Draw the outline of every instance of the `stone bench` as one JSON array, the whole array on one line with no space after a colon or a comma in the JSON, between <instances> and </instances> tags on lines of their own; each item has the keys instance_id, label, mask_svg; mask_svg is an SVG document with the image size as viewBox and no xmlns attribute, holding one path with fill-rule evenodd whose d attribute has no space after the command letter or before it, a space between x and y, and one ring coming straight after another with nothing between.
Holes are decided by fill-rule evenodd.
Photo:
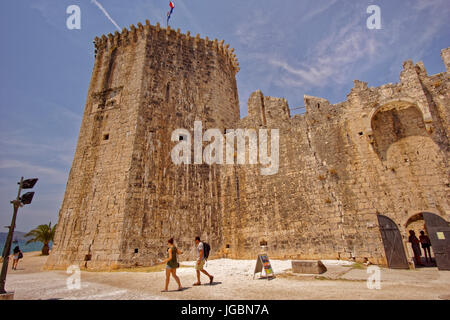
<instances>
[{"instance_id":1,"label":"stone bench","mask_svg":"<svg viewBox=\"0 0 450 320\"><path fill-rule=\"evenodd\" d=\"M319 260L293 260L292 263L292 272L294 273L311 274L321 274L327 271L327 269L323 263Z\"/></svg>"}]
</instances>

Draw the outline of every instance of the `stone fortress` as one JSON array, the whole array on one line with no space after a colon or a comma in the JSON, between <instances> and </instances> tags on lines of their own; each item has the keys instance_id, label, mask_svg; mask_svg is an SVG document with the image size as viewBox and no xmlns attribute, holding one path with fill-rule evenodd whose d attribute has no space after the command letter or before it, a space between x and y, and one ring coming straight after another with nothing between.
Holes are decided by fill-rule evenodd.
<instances>
[{"instance_id":1,"label":"stone fortress","mask_svg":"<svg viewBox=\"0 0 450 320\"><path fill-rule=\"evenodd\" d=\"M305 96L306 113L291 117L287 100L265 96L261 91L253 92L248 101L248 116L241 120L235 75L239 67L234 51L222 41L212 40L147 23L95 39L96 56L77 146L61 209L52 252L47 262L46 268L64 268L73 264L92 269L153 265L166 257L167 238L174 237L178 246L186 252L182 259L193 259L193 238L198 235L211 244L213 256L254 260L264 244L269 257L284 259L343 259L388 265L386 241L382 236L378 219L381 214L393 221L401 236L404 253L411 261L407 230L414 224L424 225L422 213L427 212L450 221L449 191L450 47L441 51L447 72L428 76L423 63L404 62L399 83L373 88L357 80L346 101L333 105L323 98ZM169 154L176 143L171 141L171 133L178 128L192 129L195 120L202 121L204 130L208 128L269 128L280 129L279 170L276 175L260 175L260 165L174 165Z\"/></svg>"}]
</instances>

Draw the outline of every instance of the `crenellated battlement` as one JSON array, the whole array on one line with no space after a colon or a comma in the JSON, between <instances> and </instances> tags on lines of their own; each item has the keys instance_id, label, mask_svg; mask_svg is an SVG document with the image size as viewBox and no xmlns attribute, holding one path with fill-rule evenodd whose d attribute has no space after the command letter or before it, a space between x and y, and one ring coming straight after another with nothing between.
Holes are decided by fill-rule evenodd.
<instances>
[{"instance_id":1,"label":"crenellated battlement","mask_svg":"<svg viewBox=\"0 0 450 320\"><path fill-rule=\"evenodd\" d=\"M424 63L420 61L414 64L412 60L404 61L399 83L392 83L370 88L367 82L354 80L354 85L347 96L347 100L333 105L325 98L304 95L304 101L305 111L303 116L315 123L338 122L342 119L346 119L354 117L361 118L364 125L359 129L361 133L366 133L370 140L373 133L371 125L372 118L382 109L408 107L412 106L420 112L425 127L428 132L432 132L434 125L432 115L427 96L431 91L436 90L440 97L437 103L442 106L446 105L445 98L445 84L450 64L450 47L441 50L441 56L447 71L433 75L428 75ZM290 117L288 102L284 99L265 96L258 90L251 94L248 103L248 116L243 119L242 123L250 125L265 125L289 123Z\"/></svg>"},{"instance_id":2,"label":"crenellated battlement","mask_svg":"<svg viewBox=\"0 0 450 320\"><path fill-rule=\"evenodd\" d=\"M169 26L166 28L161 27L159 21L155 26L151 25L149 20L146 20L145 26L138 22L137 27L134 25L130 25L129 29L125 28L119 33L117 30L114 34L103 35L94 39L94 43L96 51L96 55L101 52L112 48L125 47L132 43L137 43L140 39L144 39L148 37L153 37L164 38L168 41L178 42L178 41L182 42L186 45L191 46L195 49L203 48L206 50L210 50L222 55L230 62L236 73L240 71L239 63L236 56L234 48L230 48L230 44L225 44L223 40L218 41L218 39L211 40L206 36L203 40L198 33L195 37L191 36L190 31L187 31L186 34L181 33L180 29L174 30Z\"/></svg>"}]
</instances>

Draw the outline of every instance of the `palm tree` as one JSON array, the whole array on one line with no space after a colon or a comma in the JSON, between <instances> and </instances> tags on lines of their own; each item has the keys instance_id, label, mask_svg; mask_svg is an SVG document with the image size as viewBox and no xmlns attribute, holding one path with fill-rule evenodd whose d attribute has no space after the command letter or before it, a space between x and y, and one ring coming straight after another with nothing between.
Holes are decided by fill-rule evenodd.
<instances>
[{"instance_id":1,"label":"palm tree","mask_svg":"<svg viewBox=\"0 0 450 320\"><path fill-rule=\"evenodd\" d=\"M49 245L50 241L53 241L56 225L52 228L51 226L51 222L47 225L43 224L32 230L30 232L25 235L25 237L33 237L33 238L27 241L26 244L33 242L42 242L44 245L42 249L42 255L48 255L49 253Z\"/></svg>"}]
</instances>

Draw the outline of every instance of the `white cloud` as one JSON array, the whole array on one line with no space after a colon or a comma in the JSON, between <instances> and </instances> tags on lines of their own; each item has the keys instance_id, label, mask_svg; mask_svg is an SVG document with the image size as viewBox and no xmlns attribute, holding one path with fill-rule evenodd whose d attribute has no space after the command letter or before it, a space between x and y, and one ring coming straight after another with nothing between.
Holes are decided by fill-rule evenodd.
<instances>
[{"instance_id":1,"label":"white cloud","mask_svg":"<svg viewBox=\"0 0 450 320\"><path fill-rule=\"evenodd\" d=\"M280 87L298 87L308 90L312 88L321 88L335 85L340 86L348 85L360 75L382 63L395 64L395 68L390 68L397 73L393 76L398 77L399 59L406 60L410 58L421 59L430 48L433 40L446 26L447 21L446 17L450 16L450 7L442 1L416 1L410 9L406 9L394 19L389 21L383 20L383 30L368 30L365 26L366 16L359 13L361 8L347 11L343 10L333 17L333 22L326 27L331 31L307 49L307 53L301 58L296 59L280 53L274 54L269 52L259 59L267 62L272 68L268 68L267 72L278 74L274 84ZM313 16L318 15L331 7L334 3L330 3L329 6L319 7L307 16ZM412 31L411 26L418 29ZM388 67L386 73L390 72Z\"/></svg>"},{"instance_id":2,"label":"white cloud","mask_svg":"<svg viewBox=\"0 0 450 320\"><path fill-rule=\"evenodd\" d=\"M281 59L270 59L269 62L272 66L280 68L282 70L278 84L284 86L288 85L294 87L304 87L305 89L313 87L323 87L334 83L339 84L344 84L352 80L347 79L348 71L358 68L359 71L366 69L370 66L369 61L376 56L380 43L366 32L354 27L355 22L351 23L332 33L329 36L317 43L313 50L314 54L309 55L309 58L295 66Z\"/></svg>"},{"instance_id":3,"label":"white cloud","mask_svg":"<svg viewBox=\"0 0 450 320\"><path fill-rule=\"evenodd\" d=\"M61 28L65 27L65 24L61 24L59 19L56 18L62 9L62 5L61 3L57 3L40 1L33 1L30 5L31 8L38 11L39 13L44 19L48 24L55 28ZM65 13L65 9L61 12Z\"/></svg>"},{"instance_id":4,"label":"white cloud","mask_svg":"<svg viewBox=\"0 0 450 320\"><path fill-rule=\"evenodd\" d=\"M294 87L301 87L307 84L318 86L323 85L323 80L327 78L332 70L325 63L322 67L312 66L300 68L295 68L284 61L272 59L268 62L273 66L278 67L287 72L289 74L281 79L281 83L284 85L288 85Z\"/></svg>"},{"instance_id":5,"label":"white cloud","mask_svg":"<svg viewBox=\"0 0 450 320\"><path fill-rule=\"evenodd\" d=\"M204 33L202 28L198 22L196 22L200 19L194 17L191 12L188 8L184 3L183 1L179 1L175 2L175 8L174 10L177 10L177 6L179 6L182 12L179 13L182 14L186 16L189 22L195 29L196 30L203 35ZM175 11L174 12L175 15Z\"/></svg>"},{"instance_id":6,"label":"white cloud","mask_svg":"<svg viewBox=\"0 0 450 320\"><path fill-rule=\"evenodd\" d=\"M91 2L97 6L104 14L111 23L117 28L120 33L121 29L119 26L112 18L106 10L99 2L95 0L91 0Z\"/></svg>"},{"instance_id":7,"label":"white cloud","mask_svg":"<svg viewBox=\"0 0 450 320\"><path fill-rule=\"evenodd\" d=\"M327 1L325 4L317 6L317 7L310 11L302 17L302 21L306 21L310 20L315 17L318 16L328 10L338 2L338 0L330 0L332 1ZM314 2L314 4L317 4L317 2Z\"/></svg>"},{"instance_id":8,"label":"white cloud","mask_svg":"<svg viewBox=\"0 0 450 320\"><path fill-rule=\"evenodd\" d=\"M54 168L37 165L22 161L16 160L0 160L0 169L20 169L23 174L24 175L36 177L43 177L48 179L50 183L61 184L65 184L67 180L67 173L61 170L54 169Z\"/></svg>"}]
</instances>

